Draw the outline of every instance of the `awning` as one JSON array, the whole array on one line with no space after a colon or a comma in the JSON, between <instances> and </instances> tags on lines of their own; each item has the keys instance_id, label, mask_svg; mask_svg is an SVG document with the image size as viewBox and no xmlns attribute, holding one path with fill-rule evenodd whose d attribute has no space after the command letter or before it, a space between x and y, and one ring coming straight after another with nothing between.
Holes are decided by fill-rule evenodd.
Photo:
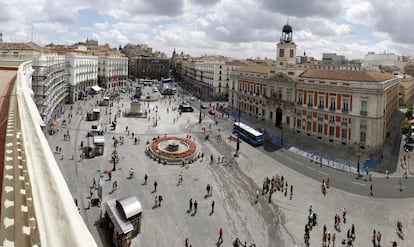
<instances>
[{"instance_id":1,"label":"awning","mask_svg":"<svg viewBox=\"0 0 414 247\"><path fill-rule=\"evenodd\" d=\"M103 145L105 142L104 136L94 136L93 139L94 144L99 145Z\"/></svg>"},{"instance_id":2,"label":"awning","mask_svg":"<svg viewBox=\"0 0 414 247\"><path fill-rule=\"evenodd\" d=\"M99 92L101 89L102 91L102 88L96 85L91 87L94 91Z\"/></svg>"},{"instance_id":3,"label":"awning","mask_svg":"<svg viewBox=\"0 0 414 247\"><path fill-rule=\"evenodd\" d=\"M126 218L127 219L137 215L142 212L142 207L140 203L136 197L132 196L126 198L118 200L117 201L121 206L122 211Z\"/></svg>"}]
</instances>

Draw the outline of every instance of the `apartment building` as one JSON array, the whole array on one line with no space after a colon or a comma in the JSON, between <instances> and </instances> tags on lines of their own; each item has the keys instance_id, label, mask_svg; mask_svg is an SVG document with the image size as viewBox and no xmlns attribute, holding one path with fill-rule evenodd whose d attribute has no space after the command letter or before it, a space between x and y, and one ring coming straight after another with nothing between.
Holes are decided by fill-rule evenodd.
<instances>
[{"instance_id":1,"label":"apartment building","mask_svg":"<svg viewBox=\"0 0 414 247\"><path fill-rule=\"evenodd\" d=\"M73 103L81 99L86 96L90 87L97 85L98 75L98 56L70 54L66 56L67 70L68 74L69 98L68 102Z\"/></svg>"},{"instance_id":2,"label":"apartment building","mask_svg":"<svg viewBox=\"0 0 414 247\"><path fill-rule=\"evenodd\" d=\"M69 93L67 81L66 61L65 56L63 56L50 53L48 54L43 54L34 58L32 62L32 66L34 71L32 75L32 89L34 93L34 101L42 118L45 123L48 123L51 119L56 117L55 112L61 111L63 103L66 103Z\"/></svg>"},{"instance_id":3,"label":"apartment building","mask_svg":"<svg viewBox=\"0 0 414 247\"><path fill-rule=\"evenodd\" d=\"M128 58L119 56L98 56L98 86L105 88L110 88L125 85L127 80L128 74Z\"/></svg>"}]
</instances>

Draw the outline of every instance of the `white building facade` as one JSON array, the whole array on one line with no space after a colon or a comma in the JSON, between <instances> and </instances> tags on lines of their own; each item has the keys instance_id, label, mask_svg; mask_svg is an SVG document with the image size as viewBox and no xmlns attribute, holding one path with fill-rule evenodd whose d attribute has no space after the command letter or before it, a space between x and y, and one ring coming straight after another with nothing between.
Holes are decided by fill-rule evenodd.
<instances>
[{"instance_id":1,"label":"white building facade","mask_svg":"<svg viewBox=\"0 0 414 247\"><path fill-rule=\"evenodd\" d=\"M66 103L69 93L67 81L66 62L65 56L50 54L43 54L34 58L32 64L34 70L33 74L32 87L34 94L34 101L44 122L48 123L52 118L56 118L55 112L60 110L63 104Z\"/></svg>"},{"instance_id":2,"label":"white building facade","mask_svg":"<svg viewBox=\"0 0 414 247\"><path fill-rule=\"evenodd\" d=\"M99 86L106 88L110 88L119 86L123 86L126 84L128 76L128 57L108 56L98 56L98 78Z\"/></svg>"},{"instance_id":3,"label":"white building facade","mask_svg":"<svg viewBox=\"0 0 414 247\"><path fill-rule=\"evenodd\" d=\"M69 75L68 81L69 85L69 103L73 103L78 100L86 96L90 87L97 85L98 73L98 56L78 55L66 55L67 71Z\"/></svg>"}]
</instances>

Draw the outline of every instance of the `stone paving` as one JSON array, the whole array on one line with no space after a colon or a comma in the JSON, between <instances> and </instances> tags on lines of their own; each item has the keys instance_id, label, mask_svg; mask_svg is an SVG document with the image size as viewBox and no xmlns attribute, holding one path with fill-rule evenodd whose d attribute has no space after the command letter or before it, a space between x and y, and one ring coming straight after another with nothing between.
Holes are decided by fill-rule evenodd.
<instances>
[{"instance_id":1,"label":"stone paving","mask_svg":"<svg viewBox=\"0 0 414 247\"><path fill-rule=\"evenodd\" d=\"M93 179L101 177L104 181L103 203L109 199L135 195L141 202L143 209L142 233L132 241L132 246L184 246L185 238L189 238L191 246L229 246L236 237L259 246L304 246L303 235L310 204L318 216L318 224L311 232L310 246L320 245L322 238L322 225L326 224L331 233L335 232L333 224L334 215L341 212L344 206L347 210L347 223L341 226L342 232L336 232L337 238L335 246L341 246L338 241L345 238L347 229L354 223L357 231L354 246L370 246L373 228L381 231L383 246L390 246L390 241L397 240L400 246L408 246L413 243L414 237L406 233L406 240L398 240L394 232L396 219L400 219L405 227L405 232L409 232L413 226L412 199L393 200L370 198L350 194L331 187L325 197L321 194L320 183L294 171L245 143L241 144L239 157L234 159L235 143L225 139L230 133L222 130L231 125L229 120L218 119L219 124L215 125L214 120L205 112L202 124L198 123L199 112L179 114L175 111L170 111L172 106L177 107L177 102L150 102L147 110L152 109L148 119L119 117L116 130L112 131L109 126L109 114L105 114L106 107L100 107L102 112L101 122L105 132L105 151L103 156L80 160L80 141L85 141L86 134L92 123L84 121L87 111L95 107L96 100L101 96L95 97L75 103L70 111L70 105L65 106L66 112L59 118L60 124L66 119L67 125L61 125L58 134L47 136L52 150L60 145L63 154L56 154L56 159L74 197L78 199L80 212L99 246L110 246L110 237L98 224L103 212L103 207L94 206L87 210L87 199ZM146 142L156 136L162 136L166 134L182 137L190 135L205 155L204 161L199 160L185 168L180 165L163 165L150 160L144 153ZM273 194L271 203L263 196L255 203L256 191L261 189L263 177L283 174L289 184L295 185L291 200L289 194L285 197L280 191ZM112 137L124 136L124 144L117 147L120 157L120 161L109 182L106 171L111 170ZM128 110L129 96L123 94L123 99L112 107L112 120L115 112ZM197 201L199 205L197 212L188 212L190 198ZM161 207L153 207L155 195L161 195L165 198ZM152 123L155 113L153 109L155 105L159 106L157 114L160 118L155 128ZM206 184L213 185L213 196L206 196ZM219 228L223 228L223 244L217 243ZM210 138L205 142L202 127L210 131ZM71 136L70 141L63 141L63 135L68 129ZM135 146L131 135L132 131L141 141ZM181 171L184 173L182 185L178 185L178 178ZM129 170L131 166L135 171L135 176L129 180ZM224 155L225 162L217 164L218 155ZM118 189L113 192L112 187L113 180L118 182ZM156 179L158 183L157 192L153 192L153 183ZM148 184L144 184L144 174L149 174ZM214 213L211 213L211 203L214 199L215 204ZM222 139L216 138L220 127ZM288 155L287 150L277 150L284 155ZM214 156L214 162L210 165L210 155ZM68 116L70 112L73 116L69 122ZM129 136L125 129L126 125L130 131ZM95 189L94 197L98 196Z\"/></svg>"}]
</instances>

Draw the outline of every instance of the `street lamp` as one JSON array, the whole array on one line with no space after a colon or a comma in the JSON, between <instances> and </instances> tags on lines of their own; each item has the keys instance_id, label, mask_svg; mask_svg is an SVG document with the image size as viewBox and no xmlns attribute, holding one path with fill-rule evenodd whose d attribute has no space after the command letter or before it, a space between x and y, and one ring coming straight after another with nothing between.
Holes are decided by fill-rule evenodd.
<instances>
[{"instance_id":1,"label":"street lamp","mask_svg":"<svg viewBox=\"0 0 414 247\"><path fill-rule=\"evenodd\" d=\"M200 99L200 103L199 116L199 124L201 124L202 120L202 106L201 108L202 104Z\"/></svg>"},{"instance_id":2,"label":"street lamp","mask_svg":"<svg viewBox=\"0 0 414 247\"><path fill-rule=\"evenodd\" d=\"M362 154L360 150L358 150L356 154L357 158L357 171L358 175L357 179L361 177L360 170L360 158Z\"/></svg>"},{"instance_id":3,"label":"street lamp","mask_svg":"<svg viewBox=\"0 0 414 247\"><path fill-rule=\"evenodd\" d=\"M155 126L157 126L157 122L158 118L157 116L158 110L157 108L155 112L156 113L155 120Z\"/></svg>"}]
</instances>

